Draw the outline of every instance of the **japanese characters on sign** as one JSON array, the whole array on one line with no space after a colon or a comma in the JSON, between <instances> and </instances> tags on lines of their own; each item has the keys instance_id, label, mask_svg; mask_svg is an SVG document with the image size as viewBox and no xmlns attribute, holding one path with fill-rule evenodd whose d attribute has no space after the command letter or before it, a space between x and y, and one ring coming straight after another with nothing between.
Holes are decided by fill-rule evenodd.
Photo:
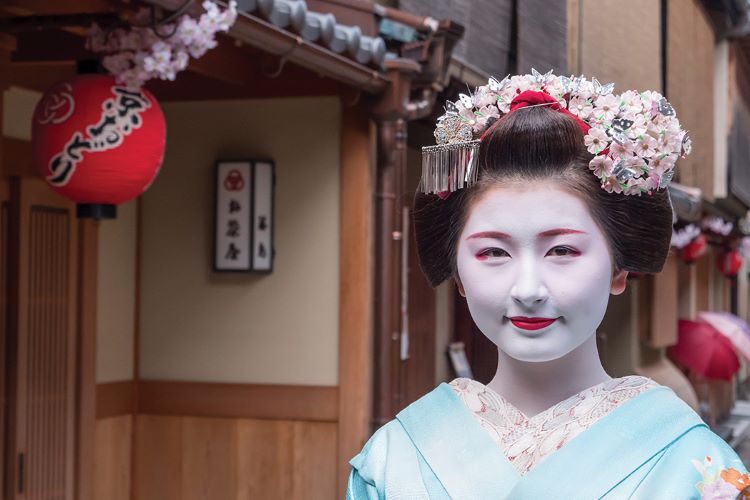
<instances>
[{"instance_id":1,"label":"japanese characters on sign","mask_svg":"<svg viewBox=\"0 0 750 500\"><path fill-rule=\"evenodd\" d=\"M272 271L272 236L271 227L272 221L273 165L268 162L255 162L255 169L254 195L253 228L253 270L260 271Z\"/></svg>"},{"instance_id":2,"label":"japanese characters on sign","mask_svg":"<svg viewBox=\"0 0 750 500\"><path fill-rule=\"evenodd\" d=\"M273 271L273 209L274 165L270 161L247 161L226 161L217 163L216 180L215 236L214 266L216 271Z\"/></svg>"},{"instance_id":3,"label":"japanese characters on sign","mask_svg":"<svg viewBox=\"0 0 750 500\"><path fill-rule=\"evenodd\" d=\"M222 162L217 165L216 227L215 258L215 266L217 270L227 270L246 271L251 269L251 231L250 222L252 214L252 162Z\"/></svg>"}]
</instances>

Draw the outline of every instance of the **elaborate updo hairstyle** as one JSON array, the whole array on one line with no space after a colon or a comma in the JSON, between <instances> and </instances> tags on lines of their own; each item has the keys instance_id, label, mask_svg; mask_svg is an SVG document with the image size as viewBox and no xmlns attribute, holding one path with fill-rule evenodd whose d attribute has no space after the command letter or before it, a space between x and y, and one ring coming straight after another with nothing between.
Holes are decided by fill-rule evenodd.
<instances>
[{"instance_id":1,"label":"elaborate updo hairstyle","mask_svg":"<svg viewBox=\"0 0 750 500\"><path fill-rule=\"evenodd\" d=\"M590 171L588 166L592 156L585 147L583 131L574 119L546 106L538 106L519 109L504 116L488 132L481 142L478 161L479 177L476 183L452 193L444 200L433 194L416 193L414 204L415 233L421 267L431 285L436 286L455 274L458 241L473 203L490 188L510 183L549 180L577 195L586 203L594 219L607 238L616 268L639 273L656 273L661 271L669 250L672 228L672 210L666 189L639 196L611 193L602 189L599 179Z\"/></svg>"}]
</instances>

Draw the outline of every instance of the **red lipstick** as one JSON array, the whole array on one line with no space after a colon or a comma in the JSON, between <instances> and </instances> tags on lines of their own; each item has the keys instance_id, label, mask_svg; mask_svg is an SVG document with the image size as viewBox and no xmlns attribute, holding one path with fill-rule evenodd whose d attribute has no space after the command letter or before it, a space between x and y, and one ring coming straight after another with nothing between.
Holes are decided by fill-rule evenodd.
<instances>
[{"instance_id":1,"label":"red lipstick","mask_svg":"<svg viewBox=\"0 0 750 500\"><path fill-rule=\"evenodd\" d=\"M527 330L536 330L544 328L555 322L557 318L542 318L536 317L532 318L519 316L509 318L510 320L516 327Z\"/></svg>"}]
</instances>

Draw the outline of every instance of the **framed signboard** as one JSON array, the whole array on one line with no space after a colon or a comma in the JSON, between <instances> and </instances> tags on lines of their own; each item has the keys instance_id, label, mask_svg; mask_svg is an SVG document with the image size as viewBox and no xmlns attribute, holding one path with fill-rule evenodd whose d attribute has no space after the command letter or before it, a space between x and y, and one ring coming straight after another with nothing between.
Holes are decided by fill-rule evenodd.
<instances>
[{"instance_id":1,"label":"framed signboard","mask_svg":"<svg viewBox=\"0 0 750 500\"><path fill-rule=\"evenodd\" d=\"M273 270L274 249L273 244L275 169L274 162L267 160L224 160L216 163L213 269L219 272L269 272Z\"/></svg>"}]
</instances>

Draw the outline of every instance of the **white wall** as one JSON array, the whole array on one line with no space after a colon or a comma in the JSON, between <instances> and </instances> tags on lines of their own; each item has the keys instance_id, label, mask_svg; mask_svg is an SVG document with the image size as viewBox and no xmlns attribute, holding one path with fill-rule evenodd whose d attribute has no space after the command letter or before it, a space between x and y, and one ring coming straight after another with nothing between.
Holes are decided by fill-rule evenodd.
<instances>
[{"instance_id":1,"label":"white wall","mask_svg":"<svg viewBox=\"0 0 750 500\"><path fill-rule=\"evenodd\" d=\"M168 130L166 160L160 174L143 199L141 339L141 378L219 382L336 385L338 381L340 103L336 97L227 101L186 102L163 104ZM277 170L274 273L268 275L212 273L214 166L216 160L255 157L274 159Z\"/></svg>"},{"instance_id":2,"label":"white wall","mask_svg":"<svg viewBox=\"0 0 750 500\"><path fill-rule=\"evenodd\" d=\"M135 200L117 207L118 215L116 219L99 221L99 242L97 284L97 346L96 379L98 383L132 380L133 376L136 282L136 229L137 203Z\"/></svg>"},{"instance_id":3,"label":"white wall","mask_svg":"<svg viewBox=\"0 0 750 500\"><path fill-rule=\"evenodd\" d=\"M31 126L33 113L36 105L41 97L41 93L39 92L18 87L11 87L3 92L3 105L2 130L3 136L26 141L31 140Z\"/></svg>"}]
</instances>

